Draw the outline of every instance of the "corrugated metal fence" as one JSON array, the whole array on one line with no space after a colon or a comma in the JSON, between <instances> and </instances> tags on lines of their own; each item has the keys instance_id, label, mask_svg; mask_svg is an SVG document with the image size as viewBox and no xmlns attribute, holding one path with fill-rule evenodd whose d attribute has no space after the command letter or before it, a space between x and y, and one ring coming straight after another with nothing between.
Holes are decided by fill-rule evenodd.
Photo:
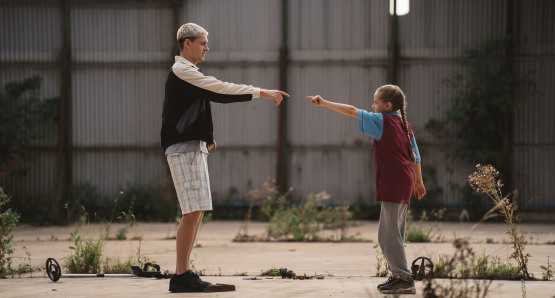
<instances>
[{"instance_id":1,"label":"corrugated metal fence","mask_svg":"<svg viewBox=\"0 0 555 298\"><path fill-rule=\"evenodd\" d=\"M196 22L209 31L210 51L201 67L203 72L223 80L274 89L279 87L278 62L281 32L281 0L144 1L70 1L72 73L71 114L74 183L91 182L103 195L112 196L126 184L163 185L168 169L158 141L165 80L174 55L174 8L178 7L179 23ZM303 96L314 94L369 110L374 90L386 82L390 20L388 1L368 1L290 0L288 10L289 62L288 91L293 96L289 101L288 132L290 147L289 184L294 188L292 195L299 200L311 192L326 190L335 202L372 202L374 195L374 165L371 139L359 133L357 121L310 105ZM430 118L442 118L455 92L444 83L459 67L452 61L464 47L479 46L486 38L505 34L507 1L443 1L421 0L411 2L409 14L399 17L400 63L399 84L408 96L408 115L422 152L427 184L444 189L438 202L445 205L458 205L463 202L452 184L463 185L474 166L451 161L444 156L445 147L423 128ZM548 0L523 2L516 16L516 32L525 40L516 50L518 73L531 73L540 92L527 99L515 114L514 174L521 198L531 207L555 207L555 185L552 181L555 158L554 87L552 83L555 72L555 3ZM213 106L215 134L219 147L209 158L212 190L216 201L221 201L234 188L242 195L276 175L278 111L266 98L249 103ZM59 96L61 83L62 13L60 1L0 1L0 86L38 74L44 79L39 95L44 98ZM36 205L44 204L53 188L56 159L56 133L37 142L30 159L28 176L8 183L7 190L16 197Z\"/></svg>"}]
</instances>

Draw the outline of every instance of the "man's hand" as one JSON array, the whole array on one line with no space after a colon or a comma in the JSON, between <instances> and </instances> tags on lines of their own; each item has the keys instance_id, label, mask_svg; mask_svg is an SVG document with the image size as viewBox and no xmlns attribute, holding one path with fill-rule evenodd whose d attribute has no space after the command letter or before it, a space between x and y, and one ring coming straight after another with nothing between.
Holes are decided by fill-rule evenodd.
<instances>
[{"instance_id":1,"label":"man's hand","mask_svg":"<svg viewBox=\"0 0 555 298\"><path fill-rule=\"evenodd\" d=\"M419 181L415 183L414 187L414 191L415 197L416 195L419 201L420 201L422 197L426 194L426 191L422 181Z\"/></svg>"},{"instance_id":2,"label":"man's hand","mask_svg":"<svg viewBox=\"0 0 555 298\"><path fill-rule=\"evenodd\" d=\"M288 94L282 91L278 90L274 90L260 89L260 94L261 96L271 100L274 100L275 102L275 106L278 106L281 102L283 100L283 96L291 97Z\"/></svg>"},{"instance_id":3,"label":"man's hand","mask_svg":"<svg viewBox=\"0 0 555 298\"><path fill-rule=\"evenodd\" d=\"M325 101L320 95L315 95L317 96L308 96L304 97L311 100L312 104L319 106L323 106Z\"/></svg>"},{"instance_id":4,"label":"man's hand","mask_svg":"<svg viewBox=\"0 0 555 298\"><path fill-rule=\"evenodd\" d=\"M208 145L208 148L207 146L208 151L213 150L211 149L216 149L217 147L216 141L214 140L213 139L213 143Z\"/></svg>"}]
</instances>

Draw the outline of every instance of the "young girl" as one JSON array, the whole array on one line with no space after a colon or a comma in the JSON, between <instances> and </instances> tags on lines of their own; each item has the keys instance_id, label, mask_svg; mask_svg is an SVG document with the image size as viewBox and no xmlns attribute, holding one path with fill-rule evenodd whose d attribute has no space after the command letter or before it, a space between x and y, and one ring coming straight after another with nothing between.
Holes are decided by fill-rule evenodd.
<instances>
[{"instance_id":1,"label":"young girl","mask_svg":"<svg viewBox=\"0 0 555 298\"><path fill-rule=\"evenodd\" d=\"M405 96L401 89L394 85L385 85L378 88L374 94L373 113L358 109L353 106L324 100L321 96L306 96L314 105L326 107L343 114L358 118L360 132L374 137L374 152L376 168L376 201L382 201L378 232L378 241L392 274L388 280L377 286L382 293L399 293L414 294L416 291L412 275L407 263L404 246L405 225L408 205L413 191L419 200L426 194L422 179L419 151L410 126L406 119L405 109L406 105Z\"/></svg>"}]
</instances>

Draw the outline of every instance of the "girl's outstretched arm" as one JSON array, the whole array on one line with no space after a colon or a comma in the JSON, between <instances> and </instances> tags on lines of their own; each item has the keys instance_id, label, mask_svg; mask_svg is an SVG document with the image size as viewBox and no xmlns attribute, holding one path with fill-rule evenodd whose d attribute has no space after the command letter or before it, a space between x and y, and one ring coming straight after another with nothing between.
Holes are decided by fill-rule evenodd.
<instances>
[{"instance_id":1,"label":"girl's outstretched arm","mask_svg":"<svg viewBox=\"0 0 555 298\"><path fill-rule=\"evenodd\" d=\"M359 109L351 105L349 105L338 103L333 102L325 100L321 97L321 96L318 95L314 96L306 96L305 98L311 100L312 104L319 106L326 107L331 109L342 114L356 118L358 118L359 113Z\"/></svg>"}]
</instances>

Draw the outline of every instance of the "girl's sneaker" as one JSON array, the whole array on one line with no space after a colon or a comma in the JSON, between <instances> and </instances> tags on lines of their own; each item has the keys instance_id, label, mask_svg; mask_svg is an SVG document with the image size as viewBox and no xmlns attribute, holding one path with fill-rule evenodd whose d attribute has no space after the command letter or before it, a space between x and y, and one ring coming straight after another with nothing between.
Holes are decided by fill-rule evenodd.
<instances>
[{"instance_id":1,"label":"girl's sneaker","mask_svg":"<svg viewBox=\"0 0 555 298\"><path fill-rule=\"evenodd\" d=\"M382 283L377 286L378 290L381 290L382 287L388 284L395 279L394 276L390 276L386 281Z\"/></svg>"},{"instance_id":2,"label":"girl's sneaker","mask_svg":"<svg viewBox=\"0 0 555 298\"><path fill-rule=\"evenodd\" d=\"M394 277L392 281L385 285L380 288L380 292L384 293L385 294L415 294L416 292L414 281L412 277L408 280L403 280L399 277Z\"/></svg>"}]
</instances>

